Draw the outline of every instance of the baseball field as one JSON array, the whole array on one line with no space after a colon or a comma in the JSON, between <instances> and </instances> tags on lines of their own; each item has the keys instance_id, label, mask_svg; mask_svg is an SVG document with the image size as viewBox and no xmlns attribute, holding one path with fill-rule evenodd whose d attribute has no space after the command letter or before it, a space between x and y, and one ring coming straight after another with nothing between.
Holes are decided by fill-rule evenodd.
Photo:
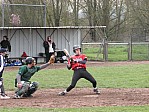
<instances>
[{"instance_id":1,"label":"baseball field","mask_svg":"<svg viewBox=\"0 0 149 112\"><path fill-rule=\"evenodd\" d=\"M58 64L50 65L46 70L42 70L37 73L32 77L31 81L35 81L39 82L39 89L34 93L32 98L18 99L0 100L0 111L3 112L62 112L148 112L149 108L149 61L141 61L137 62L87 62L87 70L94 76L98 83L98 88L99 86L102 95L97 95L93 93L93 91L91 83L83 79L79 80L76 87L65 96L58 96L58 93L64 90L70 84L73 71L66 70L66 63L62 64L56 63ZM20 67L6 67L3 75L6 92L8 96L13 97L15 89L14 84L14 80L19 68Z\"/></svg>"}]
</instances>

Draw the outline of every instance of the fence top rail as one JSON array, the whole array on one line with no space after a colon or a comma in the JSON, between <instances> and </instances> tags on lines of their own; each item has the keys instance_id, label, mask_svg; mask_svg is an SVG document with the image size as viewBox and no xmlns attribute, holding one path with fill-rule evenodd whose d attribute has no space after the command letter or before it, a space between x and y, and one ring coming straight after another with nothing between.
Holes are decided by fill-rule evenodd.
<instances>
[{"instance_id":1,"label":"fence top rail","mask_svg":"<svg viewBox=\"0 0 149 112\"><path fill-rule=\"evenodd\" d=\"M109 45L128 45L130 43L106 43ZM100 45L105 43L82 43L82 45Z\"/></svg>"},{"instance_id":2,"label":"fence top rail","mask_svg":"<svg viewBox=\"0 0 149 112\"><path fill-rule=\"evenodd\" d=\"M149 42L134 42L131 44L136 45L148 45L149 43ZM109 42L106 44L111 45L127 45L131 43L127 42L129 43L109 43ZM82 45L100 45L105 43L82 43Z\"/></svg>"},{"instance_id":3,"label":"fence top rail","mask_svg":"<svg viewBox=\"0 0 149 112\"><path fill-rule=\"evenodd\" d=\"M49 28L54 29L72 29L70 28L77 29L88 29L92 28L90 29L95 28L106 28L106 26L60 26L58 27L0 27L0 29L51 29Z\"/></svg>"},{"instance_id":4,"label":"fence top rail","mask_svg":"<svg viewBox=\"0 0 149 112\"><path fill-rule=\"evenodd\" d=\"M26 4L15 4L3 3L3 5L4 5L8 6L6 5L11 6L32 6L36 7L34 6L38 7L41 6L39 7L44 6L46 6L41 4L36 5Z\"/></svg>"}]
</instances>

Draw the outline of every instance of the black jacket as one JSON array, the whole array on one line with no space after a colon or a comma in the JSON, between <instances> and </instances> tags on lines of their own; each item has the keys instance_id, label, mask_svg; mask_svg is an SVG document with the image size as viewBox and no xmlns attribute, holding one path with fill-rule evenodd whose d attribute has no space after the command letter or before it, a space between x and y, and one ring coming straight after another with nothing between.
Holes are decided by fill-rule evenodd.
<instances>
[{"instance_id":1,"label":"black jacket","mask_svg":"<svg viewBox=\"0 0 149 112\"><path fill-rule=\"evenodd\" d=\"M0 43L1 44L1 48L9 49L8 50L10 53L11 51L11 46L9 41L7 40L2 40Z\"/></svg>"},{"instance_id":2,"label":"black jacket","mask_svg":"<svg viewBox=\"0 0 149 112\"><path fill-rule=\"evenodd\" d=\"M49 52L49 45L47 41L45 41L43 42L43 46L45 49L45 53ZM52 47L55 52L55 50L56 46L54 42L52 42Z\"/></svg>"}]
</instances>

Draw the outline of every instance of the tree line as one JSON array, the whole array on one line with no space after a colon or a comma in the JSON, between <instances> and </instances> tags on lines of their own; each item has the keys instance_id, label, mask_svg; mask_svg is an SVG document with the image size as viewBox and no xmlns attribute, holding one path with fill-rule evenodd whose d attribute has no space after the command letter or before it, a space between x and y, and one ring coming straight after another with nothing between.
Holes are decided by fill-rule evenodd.
<instances>
[{"instance_id":1,"label":"tree line","mask_svg":"<svg viewBox=\"0 0 149 112\"><path fill-rule=\"evenodd\" d=\"M111 40L118 40L124 37L124 35L129 35L131 31L131 28L139 28L148 29L149 23L149 4L148 0L4 0L5 5L1 6L1 16L4 10L4 20L5 26L14 26L16 25L12 23L12 14L17 15L18 15L19 23L15 26L45 26L45 19L46 21L46 26L50 27L51 26L106 26L106 34L108 39ZM13 5L6 5L7 4L22 4L39 5L43 5L42 7L34 6L35 7L24 5L25 6ZM96 36L94 39L96 42ZM0 18L2 19L2 15ZM46 14L46 19L45 17ZM1 22L2 25L2 21Z\"/></svg>"}]
</instances>

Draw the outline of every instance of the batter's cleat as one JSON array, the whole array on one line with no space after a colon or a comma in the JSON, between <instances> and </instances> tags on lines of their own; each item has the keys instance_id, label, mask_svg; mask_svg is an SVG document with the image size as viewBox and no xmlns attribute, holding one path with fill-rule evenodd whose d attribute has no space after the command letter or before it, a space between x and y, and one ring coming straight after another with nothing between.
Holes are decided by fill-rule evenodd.
<instances>
[{"instance_id":1,"label":"batter's cleat","mask_svg":"<svg viewBox=\"0 0 149 112\"><path fill-rule=\"evenodd\" d=\"M18 95L16 93L13 98L16 99L20 99L22 97Z\"/></svg>"},{"instance_id":2,"label":"batter's cleat","mask_svg":"<svg viewBox=\"0 0 149 112\"><path fill-rule=\"evenodd\" d=\"M61 92L57 95L62 96L66 95L66 92L62 91L64 92Z\"/></svg>"},{"instance_id":3,"label":"batter's cleat","mask_svg":"<svg viewBox=\"0 0 149 112\"><path fill-rule=\"evenodd\" d=\"M96 94L100 94L100 90L99 92L98 88L94 88L93 90Z\"/></svg>"},{"instance_id":4,"label":"batter's cleat","mask_svg":"<svg viewBox=\"0 0 149 112\"><path fill-rule=\"evenodd\" d=\"M10 99L10 97L5 94L3 94L2 96L1 94L1 99Z\"/></svg>"}]
</instances>

